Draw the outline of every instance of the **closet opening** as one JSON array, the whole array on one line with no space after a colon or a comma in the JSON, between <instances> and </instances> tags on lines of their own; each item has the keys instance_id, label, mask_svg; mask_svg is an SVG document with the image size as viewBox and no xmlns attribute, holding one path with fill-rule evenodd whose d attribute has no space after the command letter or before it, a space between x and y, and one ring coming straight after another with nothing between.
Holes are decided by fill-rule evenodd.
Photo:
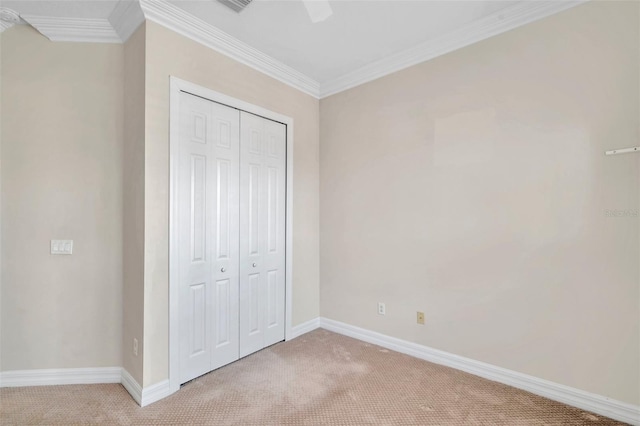
<instances>
[{"instance_id":1,"label":"closet opening","mask_svg":"<svg viewBox=\"0 0 640 426\"><path fill-rule=\"evenodd\" d=\"M291 338L292 286L292 259L293 119L171 76L170 83L170 206L169 383L172 391L177 391L182 384L268 346Z\"/></svg>"}]
</instances>

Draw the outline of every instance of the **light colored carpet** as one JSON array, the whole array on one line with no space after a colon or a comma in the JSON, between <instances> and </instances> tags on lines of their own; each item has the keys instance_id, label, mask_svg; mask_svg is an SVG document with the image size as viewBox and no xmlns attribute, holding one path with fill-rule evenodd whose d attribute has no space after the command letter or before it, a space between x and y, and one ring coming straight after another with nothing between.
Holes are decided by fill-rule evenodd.
<instances>
[{"instance_id":1,"label":"light colored carpet","mask_svg":"<svg viewBox=\"0 0 640 426\"><path fill-rule=\"evenodd\" d=\"M364 425L572 425L618 424L611 420L503 385L452 369L427 362L323 330L316 330L289 342L280 343L188 383L178 393L145 408L139 408L121 385L79 385L0 389L0 424L5 425L76 425L99 424L132 425Z\"/></svg>"}]
</instances>

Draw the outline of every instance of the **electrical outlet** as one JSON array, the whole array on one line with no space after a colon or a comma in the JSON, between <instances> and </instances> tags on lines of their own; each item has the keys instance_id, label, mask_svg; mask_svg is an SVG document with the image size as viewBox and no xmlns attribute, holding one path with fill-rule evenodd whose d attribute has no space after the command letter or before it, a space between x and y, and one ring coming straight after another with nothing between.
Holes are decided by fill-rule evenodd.
<instances>
[{"instance_id":1,"label":"electrical outlet","mask_svg":"<svg viewBox=\"0 0 640 426\"><path fill-rule=\"evenodd\" d=\"M424 313L422 312L417 312L417 324L424 325L425 323Z\"/></svg>"},{"instance_id":2,"label":"electrical outlet","mask_svg":"<svg viewBox=\"0 0 640 426\"><path fill-rule=\"evenodd\" d=\"M71 255L73 252L73 240L50 240L50 253L54 255Z\"/></svg>"},{"instance_id":3,"label":"electrical outlet","mask_svg":"<svg viewBox=\"0 0 640 426\"><path fill-rule=\"evenodd\" d=\"M381 315L385 315L386 313L386 307L384 303L380 302L378 304L378 314Z\"/></svg>"},{"instance_id":4,"label":"electrical outlet","mask_svg":"<svg viewBox=\"0 0 640 426\"><path fill-rule=\"evenodd\" d=\"M138 341L135 337L133 340L133 354L134 356L138 356Z\"/></svg>"}]
</instances>

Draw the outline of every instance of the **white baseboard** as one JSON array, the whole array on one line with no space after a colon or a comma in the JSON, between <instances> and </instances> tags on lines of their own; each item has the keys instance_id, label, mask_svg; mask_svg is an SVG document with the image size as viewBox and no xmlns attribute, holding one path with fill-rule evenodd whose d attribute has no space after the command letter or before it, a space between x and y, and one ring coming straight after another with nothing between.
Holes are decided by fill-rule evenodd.
<instances>
[{"instance_id":1,"label":"white baseboard","mask_svg":"<svg viewBox=\"0 0 640 426\"><path fill-rule=\"evenodd\" d=\"M143 407L158 401L170 395L176 391L172 390L170 386L169 380L165 380L156 384L146 387L142 389L142 396L140 406Z\"/></svg>"},{"instance_id":2,"label":"white baseboard","mask_svg":"<svg viewBox=\"0 0 640 426\"><path fill-rule=\"evenodd\" d=\"M121 367L105 367L103 368L79 368L57 369L45 369L23 370L6 371L0 373L0 387L12 387L35 386L85 384L112 383L120 383L121 377Z\"/></svg>"},{"instance_id":3,"label":"white baseboard","mask_svg":"<svg viewBox=\"0 0 640 426\"><path fill-rule=\"evenodd\" d=\"M291 337L286 340L290 340L320 327L320 317L307 321L292 328Z\"/></svg>"},{"instance_id":4,"label":"white baseboard","mask_svg":"<svg viewBox=\"0 0 640 426\"><path fill-rule=\"evenodd\" d=\"M321 328L354 338L428 361L460 370L494 381L506 384L535 394L598 414L634 425L640 425L640 406L626 403L524 374L428 347L361 328L337 321L321 317L319 321Z\"/></svg>"},{"instance_id":5,"label":"white baseboard","mask_svg":"<svg viewBox=\"0 0 640 426\"><path fill-rule=\"evenodd\" d=\"M494 381L506 384L557 401L634 425L640 425L640 406L626 403L524 374L396 338L326 318L315 318L292 328L292 339L320 327L325 329L428 361L460 370ZM46 369L10 371L0 372L0 387L40 386L53 385L110 383L121 383L139 405L143 407L167 397L177 390L171 388L168 380L143 388L124 368L118 367L98 368Z\"/></svg>"},{"instance_id":6,"label":"white baseboard","mask_svg":"<svg viewBox=\"0 0 640 426\"><path fill-rule=\"evenodd\" d=\"M176 391L172 390L169 385L169 380L165 380L154 385L143 388L141 386L130 374L126 369L122 368L122 373L121 382L123 386L140 406L143 407L158 401L170 395Z\"/></svg>"},{"instance_id":7,"label":"white baseboard","mask_svg":"<svg viewBox=\"0 0 640 426\"><path fill-rule=\"evenodd\" d=\"M121 380L120 382L122 385L139 405L141 405L142 399L142 388L140 384L134 379L126 369L122 368L121 371Z\"/></svg>"},{"instance_id":8,"label":"white baseboard","mask_svg":"<svg viewBox=\"0 0 640 426\"><path fill-rule=\"evenodd\" d=\"M0 372L0 387L48 386L53 385L93 384L116 383L121 383L139 405L143 407L164 398L174 392L169 387L169 381L165 380L157 384L142 389L140 385L123 367L106 367L104 368L84 368L50 369L20 370Z\"/></svg>"}]
</instances>

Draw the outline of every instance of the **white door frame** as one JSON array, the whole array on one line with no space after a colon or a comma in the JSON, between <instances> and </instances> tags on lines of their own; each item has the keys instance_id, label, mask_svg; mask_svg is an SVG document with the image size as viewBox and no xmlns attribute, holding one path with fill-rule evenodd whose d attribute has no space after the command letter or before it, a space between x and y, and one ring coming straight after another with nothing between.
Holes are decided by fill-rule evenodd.
<instances>
[{"instance_id":1,"label":"white door frame","mask_svg":"<svg viewBox=\"0 0 640 426\"><path fill-rule=\"evenodd\" d=\"M285 340L292 339L292 323L293 233L293 128L294 120L289 117L206 88L171 76L170 81L170 199L169 222L169 383L172 393L180 389L179 363L178 290L178 255L177 232L179 228L177 222L177 206L179 135L179 92L186 92L233 108L251 113L286 125L286 236L285 259L286 264L285 273Z\"/></svg>"}]
</instances>

